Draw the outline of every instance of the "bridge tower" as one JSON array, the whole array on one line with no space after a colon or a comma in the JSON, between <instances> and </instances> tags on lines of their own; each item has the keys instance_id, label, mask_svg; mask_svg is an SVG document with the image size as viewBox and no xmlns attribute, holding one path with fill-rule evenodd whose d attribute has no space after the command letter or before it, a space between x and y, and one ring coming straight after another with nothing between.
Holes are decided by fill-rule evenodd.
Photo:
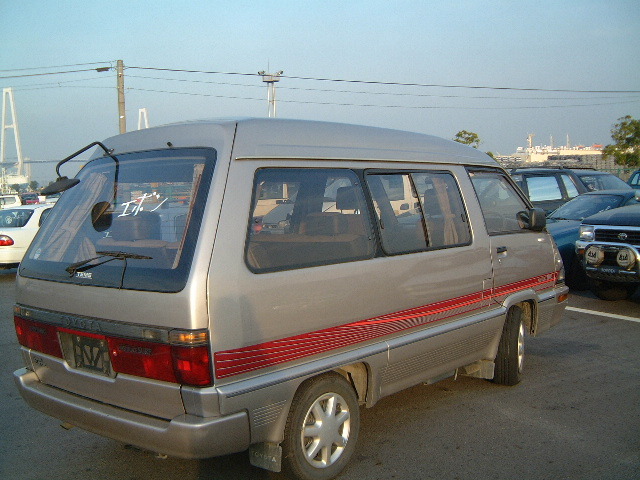
<instances>
[{"instance_id":1,"label":"bridge tower","mask_svg":"<svg viewBox=\"0 0 640 480\"><path fill-rule=\"evenodd\" d=\"M13 129L14 139L18 162L17 161L18 175L22 175L23 167L23 160L20 139L18 122L12 88L3 88L2 124L1 137L0 141L1 145L0 150L0 163L4 164L6 160L6 131L9 129ZM7 123L7 112L9 112L11 116L11 121Z\"/></svg>"},{"instance_id":2,"label":"bridge tower","mask_svg":"<svg viewBox=\"0 0 640 480\"><path fill-rule=\"evenodd\" d=\"M8 183L28 183L28 178L24 177L23 168L23 158L19 132L19 128L12 87L3 88L2 119L0 142L0 189L6 189ZM9 175L7 172L6 151L7 130L13 129L14 142L17 155L17 161L15 164L11 163L11 168L17 169ZM9 112L10 120L6 119Z\"/></svg>"},{"instance_id":3,"label":"bridge tower","mask_svg":"<svg viewBox=\"0 0 640 480\"><path fill-rule=\"evenodd\" d=\"M138 118L138 130L149 128L149 125L148 112L147 108L140 108L138 112L139 113Z\"/></svg>"}]
</instances>

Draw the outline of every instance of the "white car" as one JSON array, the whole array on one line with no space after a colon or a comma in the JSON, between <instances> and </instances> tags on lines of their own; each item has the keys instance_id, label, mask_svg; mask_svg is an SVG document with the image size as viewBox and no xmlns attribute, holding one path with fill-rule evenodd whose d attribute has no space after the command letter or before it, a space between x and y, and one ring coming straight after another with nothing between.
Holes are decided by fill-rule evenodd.
<instances>
[{"instance_id":1,"label":"white car","mask_svg":"<svg viewBox=\"0 0 640 480\"><path fill-rule=\"evenodd\" d=\"M51 209L52 205L44 205L34 204L7 208L0 210L0 268L4 269L16 267L22 259L27 249L39 228Z\"/></svg>"},{"instance_id":2,"label":"white car","mask_svg":"<svg viewBox=\"0 0 640 480\"><path fill-rule=\"evenodd\" d=\"M21 199L19 195L11 194L5 195L0 195L0 209L16 207L22 205Z\"/></svg>"}]
</instances>

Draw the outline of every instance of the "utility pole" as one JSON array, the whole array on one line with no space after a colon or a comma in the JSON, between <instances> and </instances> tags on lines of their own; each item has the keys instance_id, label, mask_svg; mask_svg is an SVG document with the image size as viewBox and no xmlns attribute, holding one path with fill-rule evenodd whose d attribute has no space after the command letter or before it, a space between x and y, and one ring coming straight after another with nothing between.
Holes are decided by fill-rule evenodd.
<instances>
[{"instance_id":1,"label":"utility pole","mask_svg":"<svg viewBox=\"0 0 640 480\"><path fill-rule=\"evenodd\" d=\"M275 83L280 80L280 76L285 72L279 71L274 74L269 73L265 73L265 71L261 71L257 73L262 76L262 82L267 83L268 89L268 118L276 118L276 104L275 87Z\"/></svg>"},{"instance_id":2,"label":"utility pole","mask_svg":"<svg viewBox=\"0 0 640 480\"><path fill-rule=\"evenodd\" d=\"M119 126L119 133L126 133L126 119L125 106L124 83L124 66L122 60L117 60L117 66L116 64L117 74L117 80L118 102Z\"/></svg>"}]
</instances>

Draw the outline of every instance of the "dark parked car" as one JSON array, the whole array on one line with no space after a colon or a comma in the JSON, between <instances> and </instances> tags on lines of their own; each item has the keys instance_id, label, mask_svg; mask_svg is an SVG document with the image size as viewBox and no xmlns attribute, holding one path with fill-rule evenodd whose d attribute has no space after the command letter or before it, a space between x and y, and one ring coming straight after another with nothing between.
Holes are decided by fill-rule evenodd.
<instances>
[{"instance_id":1,"label":"dark parked car","mask_svg":"<svg viewBox=\"0 0 640 480\"><path fill-rule=\"evenodd\" d=\"M557 209L547 217L547 229L553 237L559 249L565 268L567 285L574 289L587 289L587 280L582 267L577 259L575 251L575 243L579 236L580 223L586 218L597 213L640 202L640 194L632 190L603 190L601 191L589 192L574 198Z\"/></svg>"},{"instance_id":2,"label":"dark parked car","mask_svg":"<svg viewBox=\"0 0 640 480\"><path fill-rule=\"evenodd\" d=\"M586 274L589 278L589 288L600 298L606 300L619 300L628 298L634 294L640 284L640 204L635 204L608 211L602 212L584 219L580 227L580 238L576 243L576 252Z\"/></svg>"},{"instance_id":3,"label":"dark parked car","mask_svg":"<svg viewBox=\"0 0 640 480\"><path fill-rule=\"evenodd\" d=\"M629 179L628 183L631 187L636 189L640 189L640 170L636 170L636 171L632 173Z\"/></svg>"},{"instance_id":4,"label":"dark parked car","mask_svg":"<svg viewBox=\"0 0 640 480\"><path fill-rule=\"evenodd\" d=\"M536 207L542 208L549 213L576 196L590 191L609 190L628 190L632 188L622 180L610 173L589 169L543 168L527 168L512 169L511 174L516 182Z\"/></svg>"},{"instance_id":5,"label":"dark parked car","mask_svg":"<svg viewBox=\"0 0 640 480\"><path fill-rule=\"evenodd\" d=\"M23 205L27 205L38 204L39 202L39 198L37 193L24 193L20 195L21 199Z\"/></svg>"}]
</instances>

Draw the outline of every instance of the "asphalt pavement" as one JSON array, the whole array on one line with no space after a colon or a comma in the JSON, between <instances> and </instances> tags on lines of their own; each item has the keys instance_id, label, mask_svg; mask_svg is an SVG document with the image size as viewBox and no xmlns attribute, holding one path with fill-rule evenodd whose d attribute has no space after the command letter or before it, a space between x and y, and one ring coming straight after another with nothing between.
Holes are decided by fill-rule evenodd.
<instances>
[{"instance_id":1,"label":"asphalt pavement","mask_svg":"<svg viewBox=\"0 0 640 480\"><path fill-rule=\"evenodd\" d=\"M527 338L524 381L515 387L498 386L484 380L466 377L417 386L381 400L374 408L361 410L362 423L359 443L351 463L339 478L345 480L404 479L468 480L489 479L576 480L639 480L640 472L640 291L628 302L603 302L587 292L573 293L562 323L539 338ZM14 273L0 271L0 479L17 480L63 479L67 480L138 479L169 480L277 479L281 476L249 466L247 453L201 461L188 461L160 456L76 429L64 430L58 421L28 408L13 385L12 372L22 366L12 320L14 296Z\"/></svg>"}]
</instances>

